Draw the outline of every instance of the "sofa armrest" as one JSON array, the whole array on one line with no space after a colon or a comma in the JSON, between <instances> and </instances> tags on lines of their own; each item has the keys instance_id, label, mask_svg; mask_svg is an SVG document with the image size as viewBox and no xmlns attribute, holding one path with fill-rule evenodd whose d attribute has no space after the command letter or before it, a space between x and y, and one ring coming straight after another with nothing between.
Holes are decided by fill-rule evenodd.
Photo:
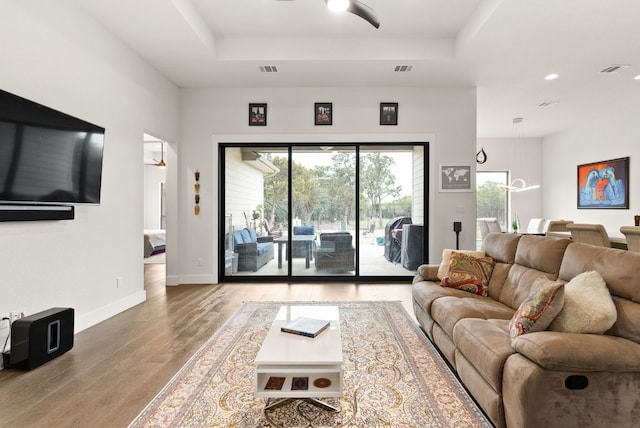
<instances>
[{"instance_id":1,"label":"sofa armrest","mask_svg":"<svg viewBox=\"0 0 640 428\"><path fill-rule=\"evenodd\" d=\"M273 236L264 236L260 237L257 237L257 242L260 243L268 242L272 242L274 241Z\"/></svg>"},{"instance_id":2,"label":"sofa armrest","mask_svg":"<svg viewBox=\"0 0 640 428\"><path fill-rule=\"evenodd\" d=\"M414 278L413 283L421 281L435 281L439 282L437 277L437 273L440 265L424 264L417 267L417 274Z\"/></svg>"},{"instance_id":3,"label":"sofa armrest","mask_svg":"<svg viewBox=\"0 0 640 428\"><path fill-rule=\"evenodd\" d=\"M544 331L521 335L513 340L512 345L516 351L545 369L561 371L577 371L584 372L607 371L611 372L640 371L640 344L615 336L590 334L564 333L548 331Z\"/></svg>"}]
</instances>

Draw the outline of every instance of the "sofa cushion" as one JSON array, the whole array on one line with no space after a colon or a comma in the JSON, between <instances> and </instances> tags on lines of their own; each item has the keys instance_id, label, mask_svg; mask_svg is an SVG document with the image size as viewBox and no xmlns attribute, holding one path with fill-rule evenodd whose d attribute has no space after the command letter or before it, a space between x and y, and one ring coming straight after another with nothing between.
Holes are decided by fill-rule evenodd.
<instances>
[{"instance_id":1,"label":"sofa cushion","mask_svg":"<svg viewBox=\"0 0 640 428\"><path fill-rule=\"evenodd\" d=\"M244 243L244 239L243 237L242 230L235 230L231 233L233 234L234 244L235 245Z\"/></svg>"},{"instance_id":2,"label":"sofa cushion","mask_svg":"<svg viewBox=\"0 0 640 428\"><path fill-rule=\"evenodd\" d=\"M273 249L273 243L271 242L264 242L262 243L258 243L257 246L257 255L262 255L268 252Z\"/></svg>"},{"instance_id":3,"label":"sofa cushion","mask_svg":"<svg viewBox=\"0 0 640 428\"><path fill-rule=\"evenodd\" d=\"M485 251L486 255L490 256L497 262L512 264L515 262L515 257L516 251L521 235L508 233L490 233L484 238L482 245L482 250Z\"/></svg>"},{"instance_id":4,"label":"sofa cushion","mask_svg":"<svg viewBox=\"0 0 640 428\"><path fill-rule=\"evenodd\" d=\"M437 275L437 279L442 280L447 274L451 261L451 254L454 252L462 253L470 256L477 257L485 257L485 251L461 250L444 249L442 253L442 260L439 266Z\"/></svg>"},{"instance_id":5,"label":"sofa cushion","mask_svg":"<svg viewBox=\"0 0 640 428\"><path fill-rule=\"evenodd\" d=\"M444 286L463 290L483 296L487 296L489 282L495 263L491 257L473 257L455 251L451 256L451 260L449 268L446 275L441 279L441 285Z\"/></svg>"},{"instance_id":6,"label":"sofa cushion","mask_svg":"<svg viewBox=\"0 0 640 428\"><path fill-rule=\"evenodd\" d=\"M564 307L550 325L550 330L561 332L603 334L614 324L617 318L616 308L603 278L597 271L588 271L575 276L565 287L565 299Z\"/></svg>"},{"instance_id":7,"label":"sofa cushion","mask_svg":"<svg viewBox=\"0 0 640 428\"><path fill-rule=\"evenodd\" d=\"M463 296L454 297L454 296L441 297L435 300L431 304L431 316L434 321L438 323L449 336L453 338L453 330L455 326L459 321L467 318L486 319L503 319L507 321L513 316L514 310L492 299L465 292L460 292Z\"/></svg>"},{"instance_id":8,"label":"sofa cushion","mask_svg":"<svg viewBox=\"0 0 640 428\"><path fill-rule=\"evenodd\" d=\"M520 241L517 248L515 262L516 264L551 274L555 278L557 278L560 268L565 250L571 241L568 239L531 235L524 235Z\"/></svg>"},{"instance_id":9,"label":"sofa cushion","mask_svg":"<svg viewBox=\"0 0 640 428\"><path fill-rule=\"evenodd\" d=\"M525 299L516 311L509 323L509 331L512 338L529 333L545 330L562 309L564 301L563 297L564 291L564 283L550 280L541 275L534 283L527 299Z\"/></svg>"},{"instance_id":10,"label":"sofa cushion","mask_svg":"<svg viewBox=\"0 0 640 428\"><path fill-rule=\"evenodd\" d=\"M296 235L314 235L315 233L315 229L313 225L302 225L300 226L294 226L293 229L293 234Z\"/></svg>"},{"instance_id":11,"label":"sofa cushion","mask_svg":"<svg viewBox=\"0 0 640 428\"><path fill-rule=\"evenodd\" d=\"M245 228L246 229L242 229L241 233L242 235L243 243L252 243L256 241L252 240L251 236L248 230Z\"/></svg>"},{"instance_id":12,"label":"sofa cushion","mask_svg":"<svg viewBox=\"0 0 640 428\"><path fill-rule=\"evenodd\" d=\"M252 243L257 242L257 236L256 232L254 228L246 228L247 231L249 235L250 241L248 241Z\"/></svg>"},{"instance_id":13,"label":"sofa cushion","mask_svg":"<svg viewBox=\"0 0 640 428\"><path fill-rule=\"evenodd\" d=\"M512 347L508 329L509 320L493 319L486 320L472 319L463 319L457 323L453 331L453 340L459 352L472 364L475 369L495 391L500 392L502 388L502 375L504 363L515 351Z\"/></svg>"}]
</instances>

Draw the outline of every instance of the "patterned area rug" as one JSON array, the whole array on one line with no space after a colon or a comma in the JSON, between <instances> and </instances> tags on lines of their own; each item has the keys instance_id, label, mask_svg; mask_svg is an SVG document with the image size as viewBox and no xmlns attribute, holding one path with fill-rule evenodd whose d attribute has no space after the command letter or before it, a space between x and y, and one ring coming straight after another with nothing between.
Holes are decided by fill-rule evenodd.
<instances>
[{"instance_id":1,"label":"patterned area rug","mask_svg":"<svg viewBox=\"0 0 640 428\"><path fill-rule=\"evenodd\" d=\"M399 302L330 302L339 307L344 359L344 396L340 398L325 398L325 402L340 408L340 413L322 410L302 400L296 400L275 409L264 410L265 400L253 396L253 361L276 314L283 304L325 305L329 302L247 302L207 341L130 425L130 427L429 427L492 427L490 423L472 400L435 349Z\"/></svg>"}]
</instances>

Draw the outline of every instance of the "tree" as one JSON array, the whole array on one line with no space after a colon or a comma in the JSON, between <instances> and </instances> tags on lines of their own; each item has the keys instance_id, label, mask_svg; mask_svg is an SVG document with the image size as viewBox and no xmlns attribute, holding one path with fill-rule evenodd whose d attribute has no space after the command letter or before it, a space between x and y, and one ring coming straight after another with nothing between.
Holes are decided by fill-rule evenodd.
<instances>
[{"instance_id":1,"label":"tree","mask_svg":"<svg viewBox=\"0 0 640 428\"><path fill-rule=\"evenodd\" d=\"M492 217L496 217L501 225L506 225L505 211L506 201L506 192L504 188L497 187L499 183L491 181L487 181L477 189L477 218Z\"/></svg>"},{"instance_id":2,"label":"tree","mask_svg":"<svg viewBox=\"0 0 640 428\"><path fill-rule=\"evenodd\" d=\"M265 179L264 186L264 195L265 207L270 213L266 214L271 227L275 226L278 221L283 221L287 219L288 177L288 167L287 169L288 160L283 157L270 157L270 161L280 170L275 175Z\"/></svg>"},{"instance_id":3,"label":"tree","mask_svg":"<svg viewBox=\"0 0 640 428\"><path fill-rule=\"evenodd\" d=\"M332 156L332 161L333 165L330 170L329 188L333 204L339 213L340 220L348 224L351 218L355 203L354 195L355 183L355 157L354 153L337 153Z\"/></svg>"},{"instance_id":4,"label":"tree","mask_svg":"<svg viewBox=\"0 0 640 428\"><path fill-rule=\"evenodd\" d=\"M361 158L361 163L360 180L361 190L371 203L372 209L372 217L377 217L380 228L382 225L382 202L385 197L398 197L401 191L396 184L396 179L390 168L395 163L393 159L377 152L368 154Z\"/></svg>"}]
</instances>

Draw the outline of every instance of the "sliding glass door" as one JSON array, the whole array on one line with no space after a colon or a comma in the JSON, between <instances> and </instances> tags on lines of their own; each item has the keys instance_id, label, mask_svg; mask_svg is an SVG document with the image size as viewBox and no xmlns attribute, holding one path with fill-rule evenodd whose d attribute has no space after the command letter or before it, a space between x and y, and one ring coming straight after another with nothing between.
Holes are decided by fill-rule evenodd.
<instances>
[{"instance_id":1,"label":"sliding glass door","mask_svg":"<svg viewBox=\"0 0 640 428\"><path fill-rule=\"evenodd\" d=\"M220 151L221 167L224 173L221 183L221 210L228 220L220 226L225 239L221 243L220 254L233 259L232 268L221 269L221 280L229 280L248 276L279 279L287 278L308 279L329 277L351 279L365 277L369 279L386 279L413 276L416 268L415 261L426 259L425 203L426 175L424 171L426 144L397 145L359 144L318 145L314 144L250 145L222 145ZM403 247L403 228L410 237L411 246L405 234Z\"/></svg>"}]
</instances>

